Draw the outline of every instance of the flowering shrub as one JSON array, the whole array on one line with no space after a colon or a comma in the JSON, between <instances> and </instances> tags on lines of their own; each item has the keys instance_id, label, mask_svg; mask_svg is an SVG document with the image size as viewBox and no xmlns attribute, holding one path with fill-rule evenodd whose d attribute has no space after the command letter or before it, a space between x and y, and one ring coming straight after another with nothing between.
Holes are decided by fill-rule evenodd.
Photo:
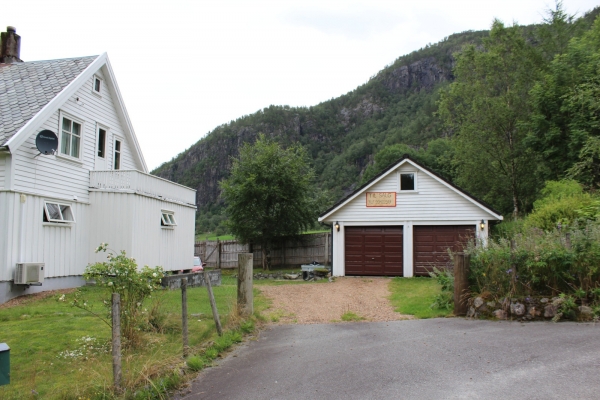
<instances>
[{"instance_id":1,"label":"flowering shrub","mask_svg":"<svg viewBox=\"0 0 600 400\"><path fill-rule=\"evenodd\" d=\"M151 268L144 266L140 271L134 258L127 257L125 251L115 254L109 251L107 255L108 261L88 265L83 275L86 280L95 280L97 285L108 289L109 293L119 293L121 303L120 307L121 327L121 333L125 340L125 344L134 347L138 345L140 340L140 326L143 322L144 315L142 306L145 299L151 297L152 293L161 288L161 280L164 275L164 270L160 267ZM73 305L83 308L88 308L87 302L80 297L80 291L73 300ZM95 252L107 252L108 244L102 243ZM112 302L110 297L104 300L104 304L110 312Z\"/></svg>"}]
</instances>

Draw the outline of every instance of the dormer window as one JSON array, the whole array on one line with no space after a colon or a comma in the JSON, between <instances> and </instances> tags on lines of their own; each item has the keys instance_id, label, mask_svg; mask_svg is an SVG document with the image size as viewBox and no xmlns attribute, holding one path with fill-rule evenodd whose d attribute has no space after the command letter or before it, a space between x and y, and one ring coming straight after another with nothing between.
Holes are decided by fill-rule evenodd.
<instances>
[{"instance_id":1,"label":"dormer window","mask_svg":"<svg viewBox=\"0 0 600 400\"><path fill-rule=\"evenodd\" d=\"M102 89L103 83L102 79L97 76L94 76L93 79L93 83L92 92L98 95L101 95L102 93L103 87Z\"/></svg>"}]
</instances>

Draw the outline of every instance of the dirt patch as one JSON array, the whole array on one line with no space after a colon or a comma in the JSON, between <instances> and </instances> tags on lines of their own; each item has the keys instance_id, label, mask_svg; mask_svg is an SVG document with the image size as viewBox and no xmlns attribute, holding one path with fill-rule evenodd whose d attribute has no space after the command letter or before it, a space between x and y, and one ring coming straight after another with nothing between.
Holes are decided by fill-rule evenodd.
<instances>
[{"instance_id":1,"label":"dirt patch","mask_svg":"<svg viewBox=\"0 0 600 400\"><path fill-rule=\"evenodd\" d=\"M70 289L63 289L47 291L30 294L25 295L14 298L0 305L0 309L4 309L27 304L28 303L37 300L45 299L45 298L54 296L58 294L67 294L77 290L72 288Z\"/></svg>"},{"instance_id":2,"label":"dirt patch","mask_svg":"<svg viewBox=\"0 0 600 400\"><path fill-rule=\"evenodd\" d=\"M414 317L395 312L389 300L390 292L388 287L390 278L358 277L343 277L329 283L297 285L267 286L259 286L260 291L274 303L266 313L274 323L295 323L306 324L340 322L343 314L350 312L362 317L364 322L410 319Z\"/></svg>"}]
</instances>

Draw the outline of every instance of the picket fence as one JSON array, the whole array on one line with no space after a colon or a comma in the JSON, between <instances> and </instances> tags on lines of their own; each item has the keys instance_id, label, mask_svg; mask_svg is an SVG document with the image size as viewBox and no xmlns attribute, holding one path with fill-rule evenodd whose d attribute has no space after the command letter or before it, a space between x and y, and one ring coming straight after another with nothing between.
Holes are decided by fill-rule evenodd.
<instances>
[{"instance_id":1,"label":"picket fence","mask_svg":"<svg viewBox=\"0 0 600 400\"><path fill-rule=\"evenodd\" d=\"M331 232L303 235L300 240L288 240L278 247L274 247L271 252L271 256L272 266L283 267L298 267L303 264L308 264L315 261L324 265L331 265ZM237 268L238 264L238 254L251 252L249 244L242 244L235 240L218 241L203 241L195 243L195 255L200 257L209 267L216 268ZM262 251L260 245L253 245L252 250L254 262L254 267L262 267Z\"/></svg>"}]
</instances>

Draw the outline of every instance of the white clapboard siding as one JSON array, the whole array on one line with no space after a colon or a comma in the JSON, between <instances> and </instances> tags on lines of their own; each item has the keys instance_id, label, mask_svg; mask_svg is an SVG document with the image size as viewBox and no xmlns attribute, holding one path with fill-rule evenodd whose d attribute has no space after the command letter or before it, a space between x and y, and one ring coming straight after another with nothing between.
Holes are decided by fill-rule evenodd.
<instances>
[{"instance_id":1,"label":"white clapboard siding","mask_svg":"<svg viewBox=\"0 0 600 400\"><path fill-rule=\"evenodd\" d=\"M14 190L18 190L55 196L62 198L72 198L76 195L79 201L88 201L89 171L95 169L96 151L96 128L98 123L108 128L107 147L107 168L112 170L114 153L113 148L114 138L119 138L121 142L121 169L136 169L143 170L142 165L136 165L132 153L133 146L127 140L122 128L122 124L116 112L114 102L108 90L105 90L101 97L92 93L92 79L90 78L83 86L60 107L64 113L83 121L82 146L83 157L80 162L71 161L59 156L45 155L39 155L35 145L35 139L37 132L46 129L53 131L60 137L59 122L59 111L55 112L26 142L16 150L14 160ZM102 77L101 70L96 73Z\"/></svg>"},{"instance_id":2,"label":"white clapboard siding","mask_svg":"<svg viewBox=\"0 0 600 400\"><path fill-rule=\"evenodd\" d=\"M93 190L90 195L91 205L92 230L91 237L92 247L96 247L101 243L108 243L110 249L114 252L125 250L128 256L135 258L140 268L146 265L153 267L159 265L168 270L190 269L193 263L195 208L154 198L149 196L123 192ZM161 210L173 211L177 224L173 229L161 227ZM98 262L107 260L105 252L91 255L91 262Z\"/></svg>"},{"instance_id":3,"label":"white clapboard siding","mask_svg":"<svg viewBox=\"0 0 600 400\"><path fill-rule=\"evenodd\" d=\"M0 192L0 203L7 206L1 208L0 225L12 227L11 230L0 230L0 249L0 254L2 258L2 264L7 267L0 269L0 281L12 280L17 262L45 262L45 278L79 275L82 274L88 262L87 252L81 250L89 247L89 236L88 205L75 202L70 202L76 221L72 224L61 224L43 223L43 206L44 200L53 200L52 198L32 195L26 195L24 203L20 201L20 194L12 192ZM21 221L21 212L25 215ZM24 243L19 244L22 238Z\"/></svg>"},{"instance_id":4,"label":"white clapboard siding","mask_svg":"<svg viewBox=\"0 0 600 400\"><path fill-rule=\"evenodd\" d=\"M427 174L423 171L417 172L417 192L405 192L399 191L399 173L408 172L416 172L416 168L409 164L405 164L386 176L366 191L371 192L397 192L396 199L396 207L366 207L366 194L362 193L328 217L326 221L350 221L379 222L420 220L421 221L457 221L486 219L490 218L490 214L481 208Z\"/></svg>"}]
</instances>

